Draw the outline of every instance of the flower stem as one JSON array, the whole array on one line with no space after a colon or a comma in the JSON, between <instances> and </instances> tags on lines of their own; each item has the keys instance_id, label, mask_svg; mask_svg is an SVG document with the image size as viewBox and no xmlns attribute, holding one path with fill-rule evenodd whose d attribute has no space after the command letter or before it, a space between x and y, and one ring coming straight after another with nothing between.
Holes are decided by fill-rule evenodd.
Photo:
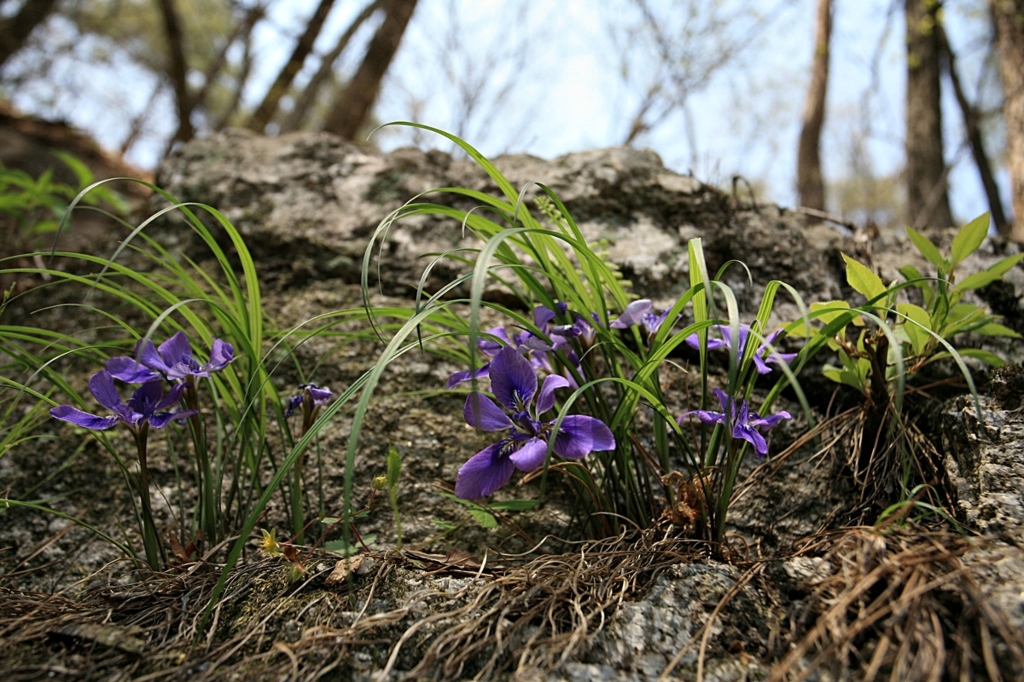
<instances>
[{"instance_id":1,"label":"flower stem","mask_svg":"<svg viewBox=\"0 0 1024 682\"><path fill-rule=\"evenodd\" d=\"M199 527L208 547L214 546L219 539L218 528L218 497L217 482L213 474L207 447L204 424L198 409L198 396L193 377L188 377L183 396L187 410L197 410L188 420L195 450L200 499L199 504Z\"/></svg>"},{"instance_id":2,"label":"flower stem","mask_svg":"<svg viewBox=\"0 0 1024 682\"><path fill-rule=\"evenodd\" d=\"M141 506L143 542L147 563L152 570L159 570L161 565L160 548L157 531L155 525L150 501L147 456L147 441L149 424L145 422L138 428L131 428L136 443L139 459L140 471L138 479L138 492Z\"/></svg>"}]
</instances>

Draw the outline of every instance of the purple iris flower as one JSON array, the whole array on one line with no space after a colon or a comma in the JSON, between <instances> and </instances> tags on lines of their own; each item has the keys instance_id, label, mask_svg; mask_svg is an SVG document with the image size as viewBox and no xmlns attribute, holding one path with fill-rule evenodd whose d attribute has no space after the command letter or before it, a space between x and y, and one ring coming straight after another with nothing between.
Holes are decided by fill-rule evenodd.
<instances>
[{"instance_id":1,"label":"purple iris flower","mask_svg":"<svg viewBox=\"0 0 1024 682\"><path fill-rule=\"evenodd\" d=\"M290 398L288 404L285 414L285 418L290 417L303 403L308 401L309 407L309 411L312 412L333 397L333 393L330 389L311 383L307 383L298 385L302 392Z\"/></svg>"},{"instance_id":2,"label":"purple iris flower","mask_svg":"<svg viewBox=\"0 0 1024 682\"><path fill-rule=\"evenodd\" d=\"M163 392L163 381L158 379L145 382L137 389L127 403L123 403L114 384L114 377L106 370L101 370L89 380L90 391L99 403L115 414L104 417L87 413L70 405L60 405L49 410L52 417L92 430L105 430L120 422L126 423L136 433L147 424L155 428L162 428L171 421L183 421L194 414L196 410L171 411L167 409L178 404L185 387L182 383L175 385L166 396Z\"/></svg>"},{"instance_id":3,"label":"purple iris flower","mask_svg":"<svg viewBox=\"0 0 1024 682\"><path fill-rule=\"evenodd\" d=\"M479 392L473 392L467 398L463 414L470 425L485 431L507 431L507 436L476 454L460 468L455 488L457 496L464 499L478 499L491 494L509 482L515 468L528 473L543 465L551 438L555 454L566 459L579 459L594 451L615 449L615 439L609 428L599 420L585 415L570 415L565 417L558 431L554 431L555 421L541 422L539 416L555 407L554 389L570 386L563 376L553 374L546 376L538 394L538 380L532 365L514 348L504 346L491 363L490 371L491 389L501 406Z\"/></svg>"},{"instance_id":4,"label":"purple iris flower","mask_svg":"<svg viewBox=\"0 0 1024 682\"><path fill-rule=\"evenodd\" d=\"M695 413L703 423L719 423L730 425L732 438L745 440L752 444L759 459L767 454L768 446L763 434L783 419L792 419L791 415L785 411L762 418L755 412L751 412L746 401L740 401L738 408L735 399L716 387L713 392L720 402L723 413L701 410L687 412L676 419L679 424L687 417Z\"/></svg>"},{"instance_id":5,"label":"purple iris flower","mask_svg":"<svg viewBox=\"0 0 1024 682\"><path fill-rule=\"evenodd\" d=\"M654 336L667 318L668 311L655 312L652 301L648 299L640 299L627 305L623 312L617 319L612 321L609 326L615 329L627 329L638 324L642 325L648 336Z\"/></svg>"},{"instance_id":6,"label":"purple iris flower","mask_svg":"<svg viewBox=\"0 0 1024 682\"><path fill-rule=\"evenodd\" d=\"M116 378L129 383L144 383L160 377L160 372L170 380L184 380L189 377L209 377L210 373L221 370L234 359L234 349L232 344L215 338L212 345L209 362L201 366L193 357L189 339L183 331L179 331L157 348L149 338L136 344L135 359L124 356L110 358L106 364L106 369Z\"/></svg>"},{"instance_id":7,"label":"purple iris flower","mask_svg":"<svg viewBox=\"0 0 1024 682\"><path fill-rule=\"evenodd\" d=\"M758 374L769 374L772 370L766 363L780 365L784 362L788 363L797 357L798 353L779 353L772 351L770 347L781 332L781 329L777 329L766 336L753 357L755 368ZM731 349L731 327L727 325L713 325L711 329L717 329L722 336L723 340L709 339L707 346L709 350L720 349ZM743 355L746 343L751 330L750 325L739 325L737 351L739 355ZM700 349L700 344L698 336L696 333L686 337L685 342L695 349ZM765 354L770 356L765 358Z\"/></svg>"},{"instance_id":8,"label":"purple iris flower","mask_svg":"<svg viewBox=\"0 0 1024 682\"><path fill-rule=\"evenodd\" d=\"M554 373L548 354L552 350L564 352L569 361L579 368L579 362L567 339L580 335L585 329L576 325L553 325L557 313L546 306L537 306L533 312L535 327L551 338L551 343L526 330L511 336L505 327L495 327L487 330L477 340L477 347L483 355L493 359L503 347L510 346L515 347L526 357L537 370L547 373ZM471 379L480 379L488 376L491 362L487 362L475 370L468 370L456 372L450 375L445 386L450 389ZM559 301L556 305L557 310L564 313L567 309L567 304Z\"/></svg>"}]
</instances>

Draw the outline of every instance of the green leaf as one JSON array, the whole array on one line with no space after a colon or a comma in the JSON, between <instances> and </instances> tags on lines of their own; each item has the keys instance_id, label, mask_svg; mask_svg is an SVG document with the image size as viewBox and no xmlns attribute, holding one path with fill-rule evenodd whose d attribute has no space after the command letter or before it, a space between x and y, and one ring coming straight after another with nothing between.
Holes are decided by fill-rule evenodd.
<instances>
[{"instance_id":1,"label":"green leaf","mask_svg":"<svg viewBox=\"0 0 1024 682\"><path fill-rule=\"evenodd\" d=\"M498 527L497 521L493 515L481 509L469 508L466 510L475 521L484 529L490 529Z\"/></svg>"},{"instance_id":2,"label":"green leaf","mask_svg":"<svg viewBox=\"0 0 1024 682\"><path fill-rule=\"evenodd\" d=\"M991 322L973 331L976 333L988 336L998 336L1016 338L1021 338L1020 334L1013 330L1003 325L993 322Z\"/></svg>"},{"instance_id":3,"label":"green leaf","mask_svg":"<svg viewBox=\"0 0 1024 682\"><path fill-rule=\"evenodd\" d=\"M931 240L924 235L909 227L906 227L906 232L908 237L918 250L928 261L934 265L941 271L947 264L938 249Z\"/></svg>"},{"instance_id":4,"label":"green leaf","mask_svg":"<svg viewBox=\"0 0 1024 682\"><path fill-rule=\"evenodd\" d=\"M61 151L55 151L54 154L62 160L75 175L79 184L79 188L83 188L92 183L94 179L94 175L88 166L82 161L73 155L69 153Z\"/></svg>"},{"instance_id":5,"label":"green leaf","mask_svg":"<svg viewBox=\"0 0 1024 682\"><path fill-rule=\"evenodd\" d=\"M901 303L896 306L897 312L906 317L901 325L910 343L914 354L919 355L924 353L931 337L928 332L931 328L931 321L928 312L916 305L908 303Z\"/></svg>"},{"instance_id":6,"label":"green leaf","mask_svg":"<svg viewBox=\"0 0 1024 682\"><path fill-rule=\"evenodd\" d=\"M847 266L846 270L847 280L850 286L863 295L870 301L883 296L887 290L881 279L866 266L845 254L842 254Z\"/></svg>"},{"instance_id":7,"label":"green leaf","mask_svg":"<svg viewBox=\"0 0 1024 682\"><path fill-rule=\"evenodd\" d=\"M401 457L399 452L396 447L390 446L386 456L387 472L386 478L387 482L387 486L390 491L396 488L400 476L401 464Z\"/></svg>"},{"instance_id":8,"label":"green leaf","mask_svg":"<svg viewBox=\"0 0 1024 682\"><path fill-rule=\"evenodd\" d=\"M985 270L1002 276L1011 269L1024 258L1024 253L1019 253L1002 259Z\"/></svg>"},{"instance_id":9,"label":"green leaf","mask_svg":"<svg viewBox=\"0 0 1024 682\"><path fill-rule=\"evenodd\" d=\"M959 292L981 288L995 281L1002 279L1001 275L992 273L988 271L981 271L968 276L954 287L954 292Z\"/></svg>"},{"instance_id":10,"label":"green leaf","mask_svg":"<svg viewBox=\"0 0 1024 682\"><path fill-rule=\"evenodd\" d=\"M954 267L972 253L977 250L988 233L990 221L988 213L984 213L963 227L954 238L951 248L951 265Z\"/></svg>"}]
</instances>

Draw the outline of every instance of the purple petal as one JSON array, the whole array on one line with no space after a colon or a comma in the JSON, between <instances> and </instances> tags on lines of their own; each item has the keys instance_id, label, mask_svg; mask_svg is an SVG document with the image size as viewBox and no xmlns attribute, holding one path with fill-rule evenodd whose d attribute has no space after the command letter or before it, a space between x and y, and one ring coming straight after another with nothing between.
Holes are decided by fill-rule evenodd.
<instances>
[{"instance_id":1,"label":"purple petal","mask_svg":"<svg viewBox=\"0 0 1024 682\"><path fill-rule=\"evenodd\" d=\"M564 419L555 437L553 448L556 454L567 459L579 459L594 451L612 450L616 447L614 437L609 428L601 421L595 418L583 415L570 415Z\"/></svg>"},{"instance_id":2,"label":"purple petal","mask_svg":"<svg viewBox=\"0 0 1024 682\"><path fill-rule=\"evenodd\" d=\"M765 362L761 356L758 354L753 357L753 362L757 373L762 375L770 373L772 370Z\"/></svg>"},{"instance_id":3,"label":"purple petal","mask_svg":"<svg viewBox=\"0 0 1024 682\"><path fill-rule=\"evenodd\" d=\"M643 315L642 319L642 323L646 332L652 336L657 333L667 317L669 311L667 310L659 314L649 312Z\"/></svg>"},{"instance_id":4,"label":"purple petal","mask_svg":"<svg viewBox=\"0 0 1024 682\"><path fill-rule=\"evenodd\" d=\"M162 378L158 373L148 368L133 358L125 356L119 356L108 359L105 364L105 368L114 378L127 383L139 384L156 379Z\"/></svg>"},{"instance_id":5,"label":"purple petal","mask_svg":"<svg viewBox=\"0 0 1024 682\"><path fill-rule=\"evenodd\" d=\"M210 360L202 369L208 372L219 371L228 365L234 359L234 350L233 345L220 339L214 338L210 356Z\"/></svg>"},{"instance_id":6,"label":"purple petal","mask_svg":"<svg viewBox=\"0 0 1024 682\"><path fill-rule=\"evenodd\" d=\"M726 417L724 413L702 410L697 410L686 414L697 414L698 418L704 423L725 423Z\"/></svg>"},{"instance_id":7,"label":"purple petal","mask_svg":"<svg viewBox=\"0 0 1024 682\"><path fill-rule=\"evenodd\" d=\"M189 340L186 334L182 331L178 331L169 339L159 346L159 351L165 362L169 365L173 365L180 362L185 362L186 366L192 360L192 352Z\"/></svg>"},{"instance_id":8,"label":"purple petal","mask_svg":"<svg viewBox=\"0 0 1024 682\"><path fill-rule=\"evenodd\" d=\"M475 371L462 371L451 374L446 383L446 388L450 389L460 384L473 379L480 379L489 376L490 363L486 363Z\"/></svg>"},{"instance_id":9,"label":"purple petal","mask_svg":"<svg viewBox=\"0 0 1024 682\"><path fill-rule=\"evenodd\" d=\"M460 498L474 500L490 495L508 483L514 471L514 466L508 455L501 455L502 447L507 441L500 441L489 446L469 459L459 470L455 488L456 495Z\"/></svg>"},{"instance_id":10,"label":"purple petal","mask_svg":"<svg viewBox=\"0 0 1024 682\"><path fill-rule=\"evenodd\" d=\"M289 418L302 403L303 401L303 395L299 394L289 398L285 413L285 419Z\"/></svg>"},{"instance_id":11,"label":"purple petal","mask_svg":"<svg viewBox=\"0 0 1024 682\"><path fill-rule=\"evenodd\" d=\"M651 300L647 299L640 299L627 305L622 314L615 320L611 322L609 326L616 329L626 329L640 323L642 319L643 314L650 310L653 304Z\"/></svg>"},{"instance_id":12,"label":"purple petal","mask_svg":"<svg viewBox=\"0 0 1024 682\"><path fill-rule=\"evenodd\" d=\"M542 466L545 460L548 448L548 444L539 438L533 438L525 442L525 443L520 449L512 453L509 457L515 467L524 472L530 472Z\"/></svg>"},{"instance_id":13,"label":"purple petal","mask_svg":"<svg viewBox=\"0 0 1024 682\"><path fill-rule=\"evenodd\" d=\"M124 411L125 406L118 393L114 384L112 375L106 370L101 370L91 377L89 381L89 389L100 405L119 414Z\"/></svg>"},{"instance_id":14,"label":"purple petal","mask_svg":"<svg viewBox=\"0 0 1024 682\"><path fill-rule=\"evenodd\" d=\"M537 306L533 311L534 325L541 330L545 330L548 324L554 320L556 316L555 312L545 306Z\"/></svg>"},{"instance_id":15,"label":"purple petal","mask_svg":"<svg viewBox=\"0 0 1024 682\"><path fill-rule=\"evenodd\" d=\"M198 414L198 410L184 410L176 412L163 412L157 413L149 417L148 421L151 427L155 429L162 428L171 421L183 422L193 415Z\"/></svg>"},{"instance_id":16,"label":"purple petal","mask_svg":"<svg viewBox=\"0 0 1024 682\"><path fill-rule=\"evenodd\" d=\"M166 396L164 396L158 400L154 407L154 411L158 410L162 410L178 404L185 389L185 384L179 383L173 386ZM159 386L161 396L163 387L159 382L152 382Z\"/></svg>"},{"instance_id":17,"label":"purple petal","mask_svg":"<svg viewBox=\"0 0 1024 682\"><path fill-rule=\"evenodd\" d=\"M158 409L158 405L163 397L163 386L160 380L148 382L140 386L132 395L127 404L128 408L144 417L148 417ZM180 390L178 394L180 397Z\"/></svg>"},{"instance_id":18,"label":"purple petal","mask_svg":"<svg viewBox=\"0 0 1024 682\"><path fill-rule=\"evenodd\" d=\"M784 362L787 364L791 363L798 355L798 353L772 353L767 362L780 366Z\"/></svg>"},{"instance_id":19,"label":"purple petal","mask_svg":"<svg viewBox=\"0 0 1024 682\"><path fill-rule=\"evenodd\" d=\"M559 375L551 374L545 378L538 395L536 407L536 413L538 416L553 408L555 400L554 394L554 390L558 388L565 388L570 386L570 382L564 377Z\"/></svg>"},{"instance_id":20,"label":"purple petal","mask_svg":"<svg viewBox=\"0 0 1024 682\"><path fill-rule=\"evenodd\" d=\"M494 357L501 349L509 344L509 338L507 332L504 327L495 327L485 331L484 334L496 337L502 341L498 342L484 336L477 337L477 345L481 352L490 357Z\"/></svg>"},{"instance_id":21,"label":"purple petal","mask_svg":"<svg viewBox=\"0 0 1024 682\"><path fill-rule=\"evenodd\" d=\"M71 423L81 427L93 430L104 430L109 428L121 420L116 416L102 417L84 412L69 405L61 405L51 409L49 412L53 418Z\"/></svg>"},{"instance_id":22,"label":"purple petal","mask_svg":"<svg viewBox=\"0 0 1024 682\"><path fill-rule=\"evenodd\" d=\"M765 439L758 430L745 423L738 423L733 430L733 438L742 439L746 440L752 444L758 457L767 454L767 443Z\"/></svg>"},{"instance_id":23,"label":"purple petal","mask_svg":"<svg viewBox=\"0 0 1024 682\"><path fill-rule=\"evenodd\" d=\"M487 431L497 431L510 428L514 425L510 418L489 398L478 392L472 392L467 397L464 407L464 416L467 422L475 428Z\"/></svg>"},{"instance_id":24,"label":"purple petal","mask_svg":"<svg viewBox=\"0 0 1024 682\"><path fill-rule=\"evenodd\" d=\"M738 411L732 415L735 423L742 425L747 425L750 420L750 415L748 402L740 400Z\"/></svg>"},{"instance_id":25,"label":"purple petal","mask_svg":"<svg viewBox=\"0 0 1024 682\"><path fill-rule=\"evenodd\" d=\"M516 410L528 405L537 389L537 377L532 365L517 350L510 347L504 347L492 361L490 369L491 389L500 404L511 410Z\"/></svg>"},{"instance_id":26,"label":"purple petal","mask_svg":"<svg viewBox=\"0 0 1024 682\"><path fill-rule=\"evenodd\" d=\"M321 405L333 397L333 392L327 388L314 385L310 385L308 388L314 407Z\"/></svg>"},{"instance_id":27,"label":"purple petal","mask_svg":"<svg viewBox=\"0 0 1024 682\"><path fill-rule=\"evenodd\" d=\"M552 350L553 346L531 333L528 332L523 335L517 336L517 345L532 351L547 351Z\"/></svg>"},{"instance_id":28,"label":"purple petal","mask_svg":"<svg viewBox=\"0 0 1024 682\"><path fill-rule=\"evenodd\" d=\"M724 414L730 414L734 419L736 411L733 398L720 388L714 388L713 393L720 403Z\"/></svg>"},{"instance_id":29,"label":"purple petal","mask_svg":"<svg viewBox=\"0 0 1024 682\"><path fill-rule=\"evenodd\" d=\"M161 357L151 340L145 338L137 347L136 352L136 356L139 361L146 366L159 371L166 373L171 369L170 365Z\"/></svg>"},{"instance_id":30,"label":"purple petal","mask_svg":"<svg viewBox=\"0 0 1024 682\"><path fill-rule=\"evenodd\" d=\"M752 426L766 431L770 429L783 419L792 419L792 416L786 411L780 411L779 413L765 417L760 417L755 413L754 418L750 420L749 424Z\"/></svg>"}]
</instances>

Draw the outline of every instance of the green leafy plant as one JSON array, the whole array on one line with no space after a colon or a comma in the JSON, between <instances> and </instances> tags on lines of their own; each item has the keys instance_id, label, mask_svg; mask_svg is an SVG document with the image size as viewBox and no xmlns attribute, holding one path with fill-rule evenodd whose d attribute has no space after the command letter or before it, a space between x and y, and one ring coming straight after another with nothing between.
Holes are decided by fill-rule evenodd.
<instances>
[{"instance_id":1,"label":"green leafy plant","mask_svg":"<svg viewBox=\"0 0 1024 682\"><path fill-rule=\"evenodd\" d=\"M469 381L464 414L470 426L496 433L497 439L461 467L454 491L458 497L473 500L489 496L508 482L516 469L539 481L544 496L550 474L560 475L573 490L580 531L597 538L617 534L623 522L644 528L675 507L678 488L664 479L678 469L688 470L702 502L689 531L720 543L724 540L726 512L742 458L751 448L760 457L768 451L764 433L789 413L761 417L752 405L754 380L768 370L766 363L779 360L778 389L756 409L766 412L782 387L795 377L772 345L781 331L767 328L776 293L782 282L770 282L752 325L741 325L733 291L706 269L700 240L690 241L691 285L667 310L657 311L650 300L636 300L620 275L589 245L556 193L538 184L536 200L514 188L496 168L466 142L440 131L420 126L449 138L479 164L501 191L499 198L461 187L441 190L480 204L468 211L429 201L429 192L410 201L381 222L364 255L364 299L372 323L369 284L373 259L396 221L424 214L450 218L479 240L479 248L461 248L434 256L421 281L414 313L392 337L382 336L388 345L366 382L350 438L349 461L353 458L359 422L379 375L410 338L468 368L452 376L448 386L459 391ZM659 373L672 354L686 347L699 349L703 382L700 408L680 416L664 396ZM434 292L424 289L430 269L442 261L467 268L464 274ZM730 367L721 387L712 387L708 379L708 350L724 350ZM503 288L515 305L504 305L483 299L484 286L492 282ZM484 307L507 321L500 327L485 329L480 320ZM699 426L687 426L690 416L712 427L693 441ZM420 327L428 321L440 332L426 337ZM681 313L690 308L694 323L680 324ZM468 287L468 299L452 299L452 293ZM488 377L490 396L480 390Z\"/></svg>"},{"instance_id":2,"label":"green leafy plant","mask_svg":"<svg viewBox=\"0 0 1024 682\"><path fill-rule=\"evenodd\" d=\"M0 163L0 227L4 234L3 251L5 255L15 255L34 247L39 237L56 232L72 201L82 192L95 182L94 173L80 160L67 152L57 151L53 154L74 174L77 180L77 187L54 181L52 168L46 170L35 178L21 170L7 168ZM81 202L92 207L105 206L121 217L127 212L127 204L121 195L108 187L102 185L95 187L81 198Z\"/></svg>"},{"instance_id":3,"label":"green leafy plant","mask_svg":"<svg viewBox=\"0 0 1024 682\"><path fill-rule=\"evenodd\" d=\"M865 398L854 440L858 443L849 465L862 486L862 501L888 504L896 491L905 500L911 489L933 491L934 487L921 488L915 481L934 485L939 474L936 452L929 439L904 412L904 399L906 395L927 397L928 390L957 379L956 375L923 383L918 380L924 369L939 361L952 360L968 390L975 394L974 380L963 358L974 358L997 368L1005 363L998 355L983 349L956 347L953 339L962 333L1019 338L1017 333L1003 325L981 305L962 301L966 293L999 280L1024 257L1024 253L1003 258L983 271L958 280L956 268L980 247L988 231L989 219L986 213L959 229L948 252L945 256L925 235L907 227L908 238L937 271L929 277L910 264L898 269L905 280L887 285L869 267L844 254L847 283L868 301L856 309L844 300L813 304L809 307L818 332L807 344L812 350L824 343L835 352L841 364L824 366L825 377L855 389ZM800 334L804 322L791 325L793 334Z\"/></svg>"}]
</instances>

